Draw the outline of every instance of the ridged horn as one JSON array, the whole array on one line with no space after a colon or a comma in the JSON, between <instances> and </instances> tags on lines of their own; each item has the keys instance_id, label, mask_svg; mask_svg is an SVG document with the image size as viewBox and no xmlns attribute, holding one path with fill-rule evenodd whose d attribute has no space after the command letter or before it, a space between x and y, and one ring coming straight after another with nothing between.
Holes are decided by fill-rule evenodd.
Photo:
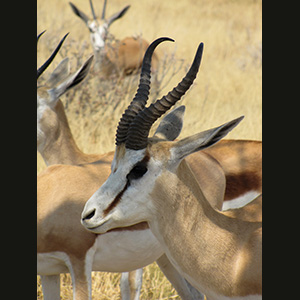
<instances>
[{"instance_id":1,"label":"ridged horn","mask_svg":"<svg viewBox=\"0 0 300 300\"><path fill-rule=\"evenodd\" d=\"M40 76L46 69L51 63L60 49L64 41L68 35L70 33L67 33L61 40L56 48L51 55L47 60L37 71L37 80ZM39 37L41 34L37 37L39 38Z\"/></svg>"},{"instance_id":2,"label":"ridged horn","mask_svg":"<svg viewBox=\"0 0 300 300\"><path fill-rule=\"evenodd\" d=\"M151 59L154 51L157 46L164 41L170 41L174 42L174 40L167 37L163 37L157 39L149 45L146 51L144 56L141 70L140 79L137 91L133 99L128 107L123 114L120 120L117 128L116 137L116 145L118 146L125 142L127 138L127 135L130 124L135 117L140 111L144 109L148 99L150 89L151 69Z\"/></svg>"},{"instance_id":3,"label":"ridged horn","mask_svg":"<svg viewBox=\"0 0 300 300\"><path fill-rule=\"evenodd\" d=\"M189 70L186 75L178 85L170 92L165 96L158 100L153 104L139 112L131 123L128 132L128 136L125 145L127 149L138 150L143 149L147 147L148 139L149 132L154 122L166 112L181 99L181 98L186 92L190 87L195 79L198 72L202 56L203 50L203 43L199 44L194 60Z\"/></svg>"}]
</instances>

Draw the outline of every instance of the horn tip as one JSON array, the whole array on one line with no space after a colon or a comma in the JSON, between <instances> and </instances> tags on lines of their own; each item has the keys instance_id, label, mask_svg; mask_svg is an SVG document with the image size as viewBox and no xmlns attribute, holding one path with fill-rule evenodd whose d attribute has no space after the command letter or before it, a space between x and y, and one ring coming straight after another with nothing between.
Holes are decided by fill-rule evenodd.
<instances>
[{"instance_id":1,"label":"horn tip","mask_svg":"<svg viewBox=\"0 0 300 300\"><path fill-rule=\"evenodd\" d=\"M70 32L68 32L68 34L67 32L63 38L64 39L68 36Z\"/></svg>"},{"instance_id":2,"label":"horn tip","mask_svg":"<svg viewBox=\"0 0 300 300\"><path fill-rule=\"evenodd\" d=\"M201 42L198 47L197 51L197 55L201 54L201 56L204 48L204 44L205 43Z\"/></svg>"},{"instance_id":3,"label":"horn tip","mask_svg":"<svg viewBox=\"0 0 300 300\"><path fill-rule=\"evenodd\" d=\"M165 41L168 41L175 42L175 40L171 38L167 37L162 37L157 40Z\"/></svg>"}]
</instances>

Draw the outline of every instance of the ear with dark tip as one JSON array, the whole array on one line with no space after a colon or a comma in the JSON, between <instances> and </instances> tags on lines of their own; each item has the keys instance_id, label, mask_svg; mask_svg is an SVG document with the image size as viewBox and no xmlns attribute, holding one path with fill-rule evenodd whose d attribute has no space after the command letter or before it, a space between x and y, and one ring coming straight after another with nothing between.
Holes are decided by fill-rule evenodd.
<instances>
[{"instance_id":1,"label":"ear with dark tip","mask_svg":"<svg viewBox=\"0 0 300 300\"><path fill-rule=\"evenodd\" d=\"M47 81L47 86L52 87L57 85L63 80L67 78L70 72L69 58L68 57L64 59L63 59L51 74L49 77L49 79Z\"/></svg>"},{"instance_id":2,"label":"ear with dark tip","mask_svg":"<svg viewBox=\"0 0 300 300\"><path fill-rule=\"evenodd\" d=\"M76 16L77 15L79 17L87 24L89 20L89 17L84 13L77 8L73 3L69 2L70 5L72 9Z\"/></svg>"},{"instance_id":3,"label":"ear with dark tip","mask_svg":"<svg viewBox=\"0 0 300 300\"><path fill-rule=\"evenodd\" d=\"M56 100L66 92L66 91L80 83L87 75L89 71L93 58L93 54L83 65L80 69L56 87L53 88L49 90L48 91L51 97L51 100L54 101Z\"/></svg>"},{"instance_id":4,"label":"ear with dark tip","mask_svg":"<svg viewBox=\"0 0 300 300\"><path fill-rule=\"evenodd\" d=\"M171 153L172 151L172 161L178 162L188 155L203 149L210 147L216 143L224 137L234 128L240 123L244 116L238 118L224 124L218 127L204 131L176 142L172 148Z\"/></svg>"},{"instance_id":5,"label":"ear with dark tip","mask_svg":"<svg viewBox=\"0 0 300 300\"><path fill-rule=\"evenodd\" d=\"M113 14L107 21L108 27L115 21L120 18L124 16L124 15L130 7L130 5L127 5L127 6L122 9L122 10L117 13Z\"/></svg>"},{"instance_id":6,"label":"ear with dark tip","mask_svg":"<svg viewBox=\"0 0 300 300\"><path fill-rule=\"evenodd\" d=\"M172 141L176 139L179 135L182 129L183 125L183 119L185 111L185 106L183 105L174 109L166 115L160 123L157 129L154 134L154 137L156 137L170 141Z\"/></svg>"}]
</instances>

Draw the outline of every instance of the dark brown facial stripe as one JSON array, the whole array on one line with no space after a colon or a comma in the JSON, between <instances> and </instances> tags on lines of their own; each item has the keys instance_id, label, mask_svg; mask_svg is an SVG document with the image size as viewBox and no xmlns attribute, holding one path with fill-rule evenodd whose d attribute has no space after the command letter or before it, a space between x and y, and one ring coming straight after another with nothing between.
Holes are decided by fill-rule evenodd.
<instances>
[{"instance_id":1,"label":"dark brown facial stripe","mask_svg":"<svg viewBox=\"0 0 300 300\"><path fill-rule=\"evenodd\" d=\"M123 189L115 198L109 206L103 211L103 215L105 216L118 204L121 199L122 196L128 187L129 185L129 181L127 180L126 184Z\"/></svg>"},{"instance_id":2,"label":"dark brown facial stripe","mask_svg":"<svg viewBox=\"0 0 300 300\"><path fill-rule=\"evenodd\" d=\"M112 202L103 212L103 216L105 217L120 201L123 195L126 190L130 185L130 180L127 179L126 185L125 185L123 189L115 198ZM147 164L150 159L150 156L148 152L147 152L145 156L141 162L139 163L142 163Z\"/></svg>"}]
</instances>

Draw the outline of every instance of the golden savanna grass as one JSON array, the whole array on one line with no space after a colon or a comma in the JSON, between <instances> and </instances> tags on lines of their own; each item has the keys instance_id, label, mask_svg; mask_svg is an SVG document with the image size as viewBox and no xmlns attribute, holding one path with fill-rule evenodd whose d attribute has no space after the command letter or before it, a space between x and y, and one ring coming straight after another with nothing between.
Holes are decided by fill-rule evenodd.
<instances>
[{"instance_id":1,"label":"golden savanna grass","mask_svg":"<svg viewBox=\"0 0 300 300\"><path fill-rule=\"evenodd\" d=\"M182 0L178 1L164 0L126 0L109 0L107 6L107 17L116 12L128 4L132 5L126 15L111 26L110 33L118 39L128 36L141 35L150 42L158 37L167 36L175 39L175 43L166 42L158 46L157 53L167 60L157 75L157 83L151 90L150 102L165 94L175 86L184 75L193 58L199 43L204 41L204 52L199 73L192 88L179 103L186 105L185 121L181 136L182 137L216 126L244 114L245 120L227 136L230 138L262 140L262 8L261 1L249 0ZM137 87L137 76L132 76L123 80L105 81L92 70L85 81L62 97L73 134L80 148L87 153L103 153L114 149L114 137L117 123L124 109L131 101ZM80 19L74 15L67 1L57 0L42 1L37 0L37 33L48 30L39 41L37 62L40 66L49 55L65 33L70 32L58 56L40 80L44 81L61 59L68 56L71 62L71 70L75 71L92 53L88 30ZM175 291L162 274L155 263L144 269L142 293L141 299L179 299ZM93 273L93 298L98 299L120 299L119 274ZM61 295L63 299L72 299L72 293L69 275L62 275L62 288ZM91 14L88 0L71 0L74 4L87 14ZM99 0L93 0L96 13L101 14L103 2ZM44 162L38 154L37 173L45 168ZM38 299L42 299L41 287L38 278Z\"/></svg>"}]
</instances>

